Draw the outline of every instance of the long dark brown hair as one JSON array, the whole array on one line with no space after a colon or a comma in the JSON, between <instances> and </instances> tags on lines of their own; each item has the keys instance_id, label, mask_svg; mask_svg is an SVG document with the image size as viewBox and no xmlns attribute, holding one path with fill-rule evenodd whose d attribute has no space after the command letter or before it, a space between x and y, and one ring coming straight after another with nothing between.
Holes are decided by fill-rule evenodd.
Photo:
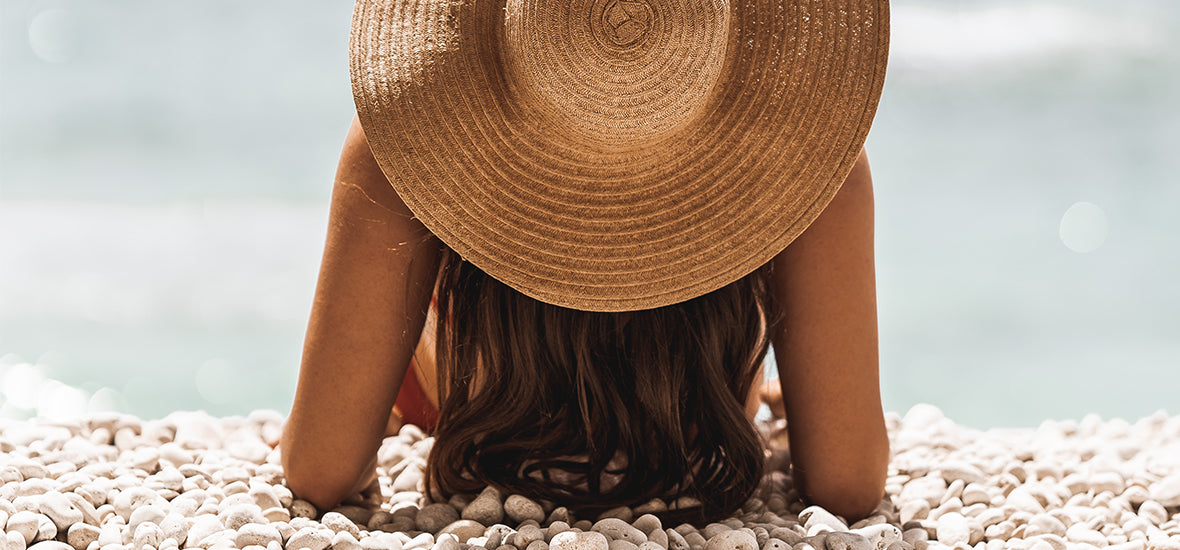
<instances>
[{"instance_id":1,"label":"long dark brown hair","mask_svg":"<svg viewBox=\"0 0 1180 550\"><path fill-rule=\"evenodd\" d=\"M765 354L775 310L767 288L768 265L727 286L687 302L648 310L617 313L584 312L547 304L524 295L489 276L447 248L443 255L438 291L437 360L439 375L440 420L427 468L427 480L447 497L456 493L475 493L490 484L505 494L518 494L568 507L580 518L594 520L604 509L641 504L655 498L694 497L701 505L659 513L664 521L710 522L733 512L750 497L761 479L764 459L762 442L745 414L744 405Z\"/></svg>"}]
</instances>

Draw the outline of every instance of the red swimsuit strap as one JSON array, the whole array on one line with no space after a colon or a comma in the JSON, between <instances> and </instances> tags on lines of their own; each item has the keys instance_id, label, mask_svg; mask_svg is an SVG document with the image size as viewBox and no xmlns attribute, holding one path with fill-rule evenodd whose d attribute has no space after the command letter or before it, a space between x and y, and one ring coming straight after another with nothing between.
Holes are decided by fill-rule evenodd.
<instances>
[{"instance_id":1,"label":"red swimsuit strap","mask_svg":"<svg viewBox=\"0 0 1180 550\"><path fill-rule=\"evenodd\" d=\"M393 409L402 419L403 423L411 423L418 426L428 433L432 433L437 426L439 419L439 411L432 405L419 382L416 373L416 362L411 359L407 369Z\"/></svg>"}]
</instances>

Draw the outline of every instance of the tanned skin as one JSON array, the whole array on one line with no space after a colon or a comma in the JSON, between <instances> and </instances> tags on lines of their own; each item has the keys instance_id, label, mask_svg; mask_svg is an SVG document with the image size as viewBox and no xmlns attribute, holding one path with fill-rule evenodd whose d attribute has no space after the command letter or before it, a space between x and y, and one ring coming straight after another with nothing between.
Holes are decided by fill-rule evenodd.
<instances>
[{"instance_id":1,"label":"tanned skin","mask_svg":"<svg viewBox=\"0 0 1180 550\"><path fill-rule=\"evenodd\" d=\"M332 509L343 499L373 485L377 450L383 437L400 423L389 415L425 322L443 245L410 213L376 163L358 120L354 117L343 147L332 194L328 234L305 344L295 400L281 439L282 460L288 484L295 494L322 509ZM873 198L868 162L863 154L832 202L810 227L773 261L771 287L786 316L771 335L780 371L780 387L762 389L763 398L787 417L794 481L804 498L854 522L870 514L883 497L889 449L879 390L876 302L873 250Z\"/></svg>"}]
</instances>

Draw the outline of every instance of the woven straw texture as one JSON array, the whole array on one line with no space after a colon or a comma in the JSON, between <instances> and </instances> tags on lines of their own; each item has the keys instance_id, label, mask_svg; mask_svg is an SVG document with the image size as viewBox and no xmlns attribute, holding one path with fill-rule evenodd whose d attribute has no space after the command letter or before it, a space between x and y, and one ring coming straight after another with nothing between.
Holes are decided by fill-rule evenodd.
<instances>
[{"instance_id":1,"label":"woven straw texture","mask_svg":"<svg viewBox=\"0 0 1180 550\"><path fill-rule=\"evenodd\" d=\"M710 292L746 275L781 251L808 226L830 201L857 158L873 119L884 78L888 46L888 6L885 0L357 0L350 41L350 70L358 115L378 164L411 210L443 242L495 278L536 299L566 307L596 311L638 310L673 304Z\"/></svg>"}]
</instances>

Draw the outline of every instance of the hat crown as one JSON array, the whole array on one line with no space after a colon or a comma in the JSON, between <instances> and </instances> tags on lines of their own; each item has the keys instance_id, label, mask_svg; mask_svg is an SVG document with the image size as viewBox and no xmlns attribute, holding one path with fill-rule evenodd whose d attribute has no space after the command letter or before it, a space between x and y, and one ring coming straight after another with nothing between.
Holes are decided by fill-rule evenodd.
<instances>
[{"instance_id":1,"label":"hat crown","mask_svg":"<svg viewBox=\"0 0 1180 550\"><path fill-rule=\"evenodd\" d=\"M522 114L536 127L562 126L562 133L604 148L632 148L643 142L653 141L701 118L723 69L729 37L729 0L575 0L571 2L540 2L533 0L506 0L504 49L509 82L519 100Z\"/></svg>"}]
</instances>

